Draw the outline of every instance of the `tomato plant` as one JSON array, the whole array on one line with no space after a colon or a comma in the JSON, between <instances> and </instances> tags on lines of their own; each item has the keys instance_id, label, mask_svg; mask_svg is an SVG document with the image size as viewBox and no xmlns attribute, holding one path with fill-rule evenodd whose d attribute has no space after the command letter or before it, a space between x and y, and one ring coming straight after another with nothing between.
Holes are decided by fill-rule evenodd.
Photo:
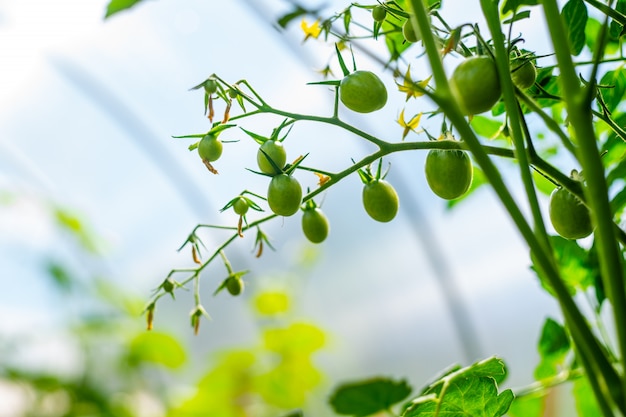
<instances>
[{"instance_id":1,"label":"tomato plant","mask_svg":"<svg viewBox=\"0 0 626 417\"><path fill-rule=\"evenodd\" d=\"M435 194L444 199L450 200L458 198L467 192L472 182L473 170L472 164L469 157L466 152L455 150L432 150L428 152L425 163L425 173L428 185Z\"/></svg>"},{"instance_id":2,"label":"tomato plant","mask_svg":"<svg viewBox=\"0 0 626 417\"><path fill-rule=\"evenodd\" d=\"M339 88L339 96L342 103L348 108L356 112L363 113L369 113L383 108L387 101L388 97L386 87L377 75L370 71L359 70L345 76L341 81Z\"/></svg>"},{"instance_id":3,"label":"tomato plant","mask_svg":"<svg viewBox=\"0 0 626 417\"><path fill-rule=\"evenodd\" d=\"M380 222L388 222L394 219L399 209L399 198L396 191L390 183L382 179L375 179L364 185L362 193L362 203L368 215L373 219Z\"/></svg>"},{"instance_id":4,"label":"tomato plant","mask_svg":"<svg viewBox=\"0 0 626 417\"><path fill-rule=\"evenodd\" d=\"M269 186L267 194L267 200L271 210L276 214L282 216L290 216L296 213L300 207L302 200L302 189L300 183L294 177L284 173L272 177Z\"/></svg>"},{"instance_id":5,"label":"tomato plant","mask_svg":"<svg viewBox=\"0 0 626 417\"><path fill-rule=\"evenodd\" d=\"M499 99L501 94L501 88L495 63L492 58L485 56L475 56L466 59L459 64L455 69L450 80L450 85L464 114L469 115L482 113L491 109Z\"/></svg>"},{"instance_id":6,"label":"tomato plant","mask_svg":"<svg viewBox=\"0 0 626 417\"><path fill-rule=\"evenodd\" d=\"M326 239L329 233L330 227L328 219L321 209L319 207L307 205L303 212L302 219L302 230L307 239L313 243L321 243Z\"/></svg>"}]
</instances>

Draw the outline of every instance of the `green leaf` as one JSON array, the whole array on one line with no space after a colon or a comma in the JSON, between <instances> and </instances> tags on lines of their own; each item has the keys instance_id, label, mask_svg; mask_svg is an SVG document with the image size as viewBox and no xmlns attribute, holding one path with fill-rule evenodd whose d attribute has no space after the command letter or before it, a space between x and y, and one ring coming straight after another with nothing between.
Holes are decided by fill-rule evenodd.
<instances>
[{"instance_id":1,"label":"green leaf","mask_svg":"<svg viewBox=\"0 0 626 417\"><path fill-rule=\"evenodd\" d=\"M548 358L563 357L570 349L570 341L564 327L551 318L547 318L544 324L541 335L538 347L538 350L542 358Z\"/></svg>"},{"instance_id":2,"label":"green leaf","mask_svg":"<svg viewBox=\"0 0 626 417\"><path fill-rule=\"evenodd\" d=\"M411 45L411 42L406 42L399 24L394 24L387 19L382 24L382 28L385 35L385 43L390 54L390 61L394 61L399 59L404 51L408 49Z\"/></svg>"},{"instance_id":3,"label":"green leaf","mask_svg":"<svg viewBox=\"0 0 626 417\"><path fill-rule=\"evenodd\" d=\"M419 417L448 416L461 417L465 416L478 417L500 417L506 413L514 399L512 391L508 389L499 394L495 380L490 377L480 376L478 377L456 378L449 383L445 390L435 395L430 394L413 400L413 404L404 412L403 417Z\"/></svg>"},{"instance_id":4,"label":"green leaf","mask_svg":"<svg viewBox=\"0 0 626 417\"><path fill-rule=\"evenodd\" d=\"M352 415L358 417L366 416L390 409L390 407L406 398L412 392L411 388L406 381L395 381L384 378L374 378L369 380L346 384L341 386L335 390L330 399L330 403L336 413L346 415Z\"/></svg>"},{"instance_id":5,"label":"green leaf","mask_svg":"<svg viewBox=\"0 0 626 417\"><path fill-rule=\"evenodd\" d=\"M132 364L150 363L157 364L170 368L177 368L183 365L186 360L186 354L184 349L174 337L168 334L153 331L149 332L142 332L132 339L129 345L129 362Z\"/></svg>"},{"instance_id":6,"label":"green leaf","mask_svg":"<svg viewBox=\"0 0 626 417\"><path fill-rule=\"evenodd\" d=\"M571 51L573 55L577 56L581 53L586 41L585 30L588 17L587 9L583 1L584 0L569 0L562 9L562 14L563 20L567 26L568 36L570 43Z\"/></svg>"},{"instance_id":7,"label":"green leaf","mask_svg":"<svg viewBox=\"0 0 626 417\"><path fill-rule=\"evenodd\" d=\"M274 328L266 330L263 335L265 346L268 350L279 353L284 354L291 352L296 352L299 354L308 354L318 350L324 346L325 340L324 333L317 327L313 325L305 323L292 323L289 327L283 328Z\"/></svg>"},{"instance_id":8,"label":"green leaf","mask_svg":"<svg viewBox=\"0 0 626 417\"><path fill-rule=\"evenodd\" d=\"M510 24L514 22L520 21L525 19L530 18L530 10L526 10L516 14L510 19L505 20L504 19L503 24Z\"/></svg>"},{"instance_id":9,"label":"green leaf","mask_svg":"<svg viewBox=\"0 0 626 417\"><path fill-rule=\"evenodd\" d=\"M143 0L111 0L108 5L106 10L105 19L110 17L115 14L119 12L130 8L142 1Z\"/></svg>"},{"instance_id":10,"label":"green leaf","mask_svg":"<svg viewBox=\"0 0 626 417\"><path fill-rule=\"evenodd\" d=\"M599 416L603 414L599 408L592 389L586 376L585 377L574 380L573 385L573 394L575 402L575 406L579 416Z\"/></svg>"},{"instance_id":11,"label":"green leaf","mask_svg":"<svg viewBox=\"0 0 626 417\"><path fill-rule=\"evenodd\" d=\"M559 366L564 360L571 347L569 338L565 330L561 325L551 318L547 318L544 324L538 345L538 349L541 359L534 373L535 379L540 380L553 376L558 373Z\"/></svg>"},{"instance_id":12,"label":"green leaf","mask_svg":"<svg viewBox=\"0 0 626 417\"><path fill-rule=\"evenodd\" d=\"M291 21L300 17L311 13L311 11L305 9L298 5L297 4L291 12L287 13L278 19L277 22L280 27L284 29Z\"/></svg>"},{"instance_id":13,"label":"green leaf","mask_svg":"<svg viewBox=\"0 0 626 417\"><path fill-rule=\"evenodd\" d=\"M578 245L576 241L563 238L559 236L550 236L551 243L554 250L555 258L565 284L572 295L578 290L585 290L594 283L594 267L587 262L588 255L587 251ZM553 292L542 271L535 267L535 269L541 281L542 286L549 292Z\"/></svg>"},{"instance_id":14,"label":"green leaf","mask_svg":"<svg viewBox=\"0 0 626 417\"><path fill-rule=\"evenodd\" d=\"M475 132L479 135L488 139L494 139L503 137L502 133L503 125L502 121L492 119L484 116L477 115L472 118L471 123L470 123Z\"/></svg>"},{"instance_id":15,"label":"green leaf","mask_svg":"<svg viewBox=\"0 0 626 417\"><path fill-rule=\"evenodd\" d=\"M521 397L516 397L507 413L507 417L540 417L544 415L545 401L546 397L544 393L537 393L539 394L525 395Z\"/></svg>"},{"instance_id":16,"label":"green leaf","mask_svg":"<svg viewBox=\"0 0 626 417\"><path fill-rule=\"evenodd\" d=\"M622 69L612 71L608 71L601 79L600 84L604 88L600 88L600 92L607 108L610 112L614 112L621 102L626 92L626 71Z\"/></svg>"},{"instance_id":17,"label":"green leaf","mask_svg":"<svg viewBox=\"0 0 626 417\"><path fill-rule=\"evenodd\" d=\"M539 4L539 0L506 0L504 3L502 10L502 13L505 14L510 11L512 12L525 5L529 6L533 6Z\"/></svg>"}]
</instances>

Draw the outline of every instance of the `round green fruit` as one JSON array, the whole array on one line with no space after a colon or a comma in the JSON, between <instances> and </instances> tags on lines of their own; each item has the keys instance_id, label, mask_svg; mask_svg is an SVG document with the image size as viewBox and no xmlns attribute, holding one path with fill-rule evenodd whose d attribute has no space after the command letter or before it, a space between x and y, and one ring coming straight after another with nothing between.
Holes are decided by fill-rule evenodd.
<instances>
[{"instance_id":1,"label":"round green fruit","mask_svg":"<svg viewBox=\"0 0 626 417\"><path fill-rule=\"evenodd\" d=\"M240 294L243 290L244 286L244 281L240 278L242 277L232 276L226 279L226 287L228 291L231 295L236 296Z\"/></svg>"},{"instance_id":2,"label":"round green fruit","mask_svg":"<svg viewBox=\"0 0 626 417\"><path fill-rule=\"evenodd\" d=\"M512 71L511 75L513 83L519 88L523 90L527 89L533 86L535 82L537 75L536 68L532 61L529 60L523 63L514 61L511 64Z\"/></svg>"},{"instance_id":3,"label":"round green fruit","mask_svg":"<svg viewBox=\"0 0 626 417\"><path fill-rule=\"evenodd\" d=\"M380 222L389 222L396 216L399 206L399 198L393 186L384 180L379 179L364 185L362 196L363 205L368 215L373 219Z\"/></svg>"},{"instance_id":4,"label":"round green fruit","mask_svg":"<svg viewBox=\"0 0 626 417\"><path fill-rule=\"evenodd\" d=\"M211 162L215 161L219 159L222 153L223 149L223 144L216 136L212 135L205 135L200 141L197 148L199 156L201 157L201 159L206 161Z\"/></svg>"},{"instance_id":5,"label":"round green fruit","mask_svg":"<svg viewBox=\"0 0 626 417\"><path fill-rule=\"evenodd\" d=\"M377 75L369 71L358 70L344 77L340 83L339 92L340 100L347 108L360 113L369 113L381 109L387 103L387 91L385 86Z\"/></svg>"},{"instance_id":6,"label":"round green fruit","mask_svg":"<svg viewBox=\"0 0 626 417\"><path fill-rule=\"evenodd\" d=\"M553 191L550 197L549 210L549 214L552 225L558 234L567 239L575 240L587 237L592 233L593 227L589 210L579 198L564 188L560 187Z\"/></svg>"},{"instance_id":7,"label":"round green fruit","mask_svg":"<svg viewBox=\"0 0 626 417\"><path fill-rule=\"evenodd\" d=\"M495 63L489 56L476 56L467 59L459 64L455 69L450 80L450 86L461 108L465 115L472 115L482 113L491 109L499 100L501 93L501 88Z\"/></svg>"},{"instance_id":8,"label":"round green fruit","mask_svg":"<svg viewBox=\"0 0 626 417\"><path fill-rule=\"evenodd\" d=\"M402 28L402 32L404 37L407 42L413 43L417 42L422 39L421 38L421 33L415 31L410 19L407 19L403 25Z\"/></svg>"},{"instance_id":9,"label":"round green fruit","mask_svg":"<svg viewBox=\"0 0 626 417\"><path fill-rule=\"evenodd\" d=\"M245 215L249 209L249 205L248 201L243 197L241 196L237 198L237 199L233 204L233 209L235 213L241 216Z\"/></svg>"},{"instance_id":10,"label":"round green fruit","mask_svg":"<svg viewBox=\"0 0 626 417\"><path fill-rule=\"evenodd\" d=\"M268 190L267 198L268 204L273 213L283 216L290 216L294 214L298 211L302 201L302 188L298 181L292 176L283 173L272 177Z\"/></svg>"},{"instance_id":11,"label":"round green fruit","mask_svg":"<svg viewBox=\"0 0 626 417\"><path fill-rule=\"evenodd\" d=\"M378 5L379 6L375 6L372 10L372 17L374 21L378 22L382 22L386 19L387 12L384 6Z\"/></svg>"},{"instance_id":12,"label":"round green fruit","mask_svg":"<svg viewBox=\"0 0 626 417\"><path fill-rule=\"evenodd\" d=\"M281 142L272 140L266 140L260 147L257 153L257 163L261 172L271 175L279 174L286 163L286 151ZM278 167L278 171L274 166ZM274 165L271 165L273 161Z\"/></svg>"},{"instance_id":13,"label":"round green fruit","mask_svg":"<svg viewBox=\"0 0 626 417\"><path fill-rule=\"evenodd\" d=\"M465 194L471 185L473 174L473 167L470 159L466 152L458 150L443 150L433 149L427 154L425 165L425 171L427 183L433 192L438 196L444 199L450 200L458 198Z\"/></svg>"},{"instance_id":14,"label":"round green fruit","mask_svg":"<svg viewBox=\"0 0 626 417\"><path fill-rule=\"evenodd\" d=\"M329 222L322 210L316 207L317 208L307 208L304 212L302 218L302 226L303 232L307 239L313 243L320 243L324 241L328 235L330 227Z\"/></svg>"}]
</instances>

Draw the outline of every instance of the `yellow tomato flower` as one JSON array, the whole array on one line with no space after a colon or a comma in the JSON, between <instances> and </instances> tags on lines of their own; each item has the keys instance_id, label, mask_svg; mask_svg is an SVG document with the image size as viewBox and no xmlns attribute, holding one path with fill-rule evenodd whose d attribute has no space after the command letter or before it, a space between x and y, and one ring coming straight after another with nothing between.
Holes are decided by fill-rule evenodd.
<instances>
[{"instance_id":1,"label":"yellow tomato flower","mask_svg":"<svg viewBox=\"0 0 626 417\"><path fill-rule=\"evenodd\" d=\"M424 80L416 82L412 80L410 72L410 66L409 66L406 73L403 78L403 84L396 83L400 91L407 94L406 101L408 101L411 97L416 98L422 96L432 76L430 76Z\"/></svg>"},{"instance_id":2,"label":"yellow tomato flower","mask_svg":"<svg viewBox=\"0 0 626 417\"><path fill-rule=\"evenodd\" d=\"M319 36L321 32L321 28L319 24L319 20L315 20L310 26L304 18L301 23L301 28L303 31L305 35L304 41L305 41L312 37L313 38L317 39Z\"/></svg>"},{"instance_id":3,"label":"yellow tomato flower","mask_svg":"<svg viewBox=\"0 0 626 417\"><path fill-rule=\"evenodd\" d=\"M399 115L398 122L400 126L404 128L402 136L403 141L410 131L418 133L416 130L419 125L422 116L421 112L415 115L407 122L405 121L404 112L404 108Z\"/></svg>"}]
</instances>

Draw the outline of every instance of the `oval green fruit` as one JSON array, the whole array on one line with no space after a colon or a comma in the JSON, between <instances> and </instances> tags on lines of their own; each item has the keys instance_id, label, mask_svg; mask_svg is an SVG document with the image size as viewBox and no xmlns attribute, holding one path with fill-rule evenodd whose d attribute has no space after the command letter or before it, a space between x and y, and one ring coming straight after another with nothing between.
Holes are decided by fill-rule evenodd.
<instances>
[{"instance_id":1,"label":"oval green fruit","mask_svg":"<svg viewBox=\"0 0 626 417\"><path fill-rule=\"evenodd\" d=\"M472 115L482 113L491 109L499 100L501 93L501 88L495 63L489 56L476 56L467 59L460 63L455 69L450 80L450 86L456 98L461 109L465 115Z\"/></svg>"},{"instance_id":2,"label":"oval green fruit","mask_svg":"<svg viewBox=\"0 0 626 417\"><path fill-rule=\"evenodd\" d=\"M513 83L519 88L523 90L527 89L533 86L535 82L537 75L536 68L532 61L529 60L525 62L519 62L513 61L511 64L511 68L512 70L511 75Z\"/></svg>"},{"instance_id":3,"label":"oval green fruit","mask_svg":"<svg viewBox=\"0 0 626 417\"><path fill-rule=\"evenodd\" d=\"M199 156L204 160L211 162L215 161L219 159L222 153L223 149L223 144L216 136L212 135L205 135L200 141L197 148Z\"/></svg>"},{"instance_id":4,"label":"oval green fruit","mask_svg":"<svg viewBox=\"0 0 626 417\"><path fill-rule=\"evenodd\" d=\"M377 5L379 6L375 6L372 10L372 17L374 21L378 22L382 22L385 20L387 13L386 8L381 5Z\"/></svg>"},{"instance_id":5,"label":"oval green fruit","mask_svg":"<svg viewBox=\"0 0 626 417\"><path fill-rule=\"evenodd\" d=\"M330 227L329 222L322 210L316 207L317 208L307 208L304 212L302 218L302 226L303 232L307 239L313 243L320 243L325 240L329 233Z\"/></svg>"},{"instance_id":6,"label":"oval green fruit","mask_svg":"<svg viewBox=\"0 0 626 417\"><path fill-rule=\"evenodd\" d=\"M261 172L271 175L275 175L281 172L286 163L286 151L281 142L272 140L266 140L260 147L257 153L257 163ZM270 158L279 169L278 172L274 166L270 161Z\"/></svg>"},{"instance_id":7,"label":"oval green fruit","mask_svg":"<svg viewBox=\"0 0 626 417\"><path fill-rule=\"evenodd\" d=\"M339 94L341 102L348 108L354 111L362 113L369 113L383 108L387 101L387 91L385 86L378 76L369 71L358 70L344 77L340 83Z\"/></svg>"},{"instance_id":8,"label":"oval green fruit","mask_svg":"<svg viewBox=\"0 0 626 417\"><path fill-rule=\"evenodd\" d=\"M560 187L553 191L550 197L549 210L549 214L552 225L558 234L567 239L575 240L587 237L593 232L593 227L589 210L579 198L564 188Z\"/></svg>"},{"instance_id":9,"label":"oval green fruit","mask_svg":"<svg viewBox=\"0 0 626 417\"><path fill-rule=\"evenodd\" d=\"M244 283L241 277L234 276L230 276L226 281L226 287L228 291L231 295L236 296L240 294L243 290L244 286Z\"/></svg>"},{"instance_id":10,"label":"oval green fruit","mask_svg":"<svg viewBox=\"0 0 626 417\"><path fill-rule=\"evenodd\" d=\"M421 38L421 33L415 31L410 19L407 19L403 25L402 28L402 32L404 37L407 42L413 43L417 42L422 39Z\"/></svg>"},{"instance_id":11,"label":"oval green fruit","mask_svg":"<svg viewBox=\"0 0 626 417\"><path fill-rule=\"evenodd\" d=\"M444 199L450 200L458 198L467 192L471 184L473 176L473 167L470 159L466 152L459 150L445 150L433 149L427 154L425 165L425 173L427 182L432 191L438 196Z\"/></svg>"},{"instance_id":12,"label":"oval green fruit","mask_svg":"<svg viewBox=\"0 0 626 417\"><path fill-rule=\"evenodd\" d=\"M389 222L396 216L399 206L399 198L393 186L383 179L376 180L364 185L362 196L363 205L368 215L373 219L380 222Z\"/></svg>"},{"instance_id":13,"label":"oval green fruit","mask_svg":"<svg viewBox=\"0 0 626 417\"><path fill-rule=\"evenodd\" d=\"M302 188L298 181L292 176L283 173L272 177L268 190L267 198L268 204L273 213L283 216L290 216L294 214L298 211L302 201Z\"/></svg>"},{"instance_id":14,"label":"oval green fruit","mask_svg":"<svg viewBox=\"0 0 626 417\"><path fill-rule=\"evenodd\" d=\"M243 197L239 196L232 206L235 213L241 216L245 215L247 212L249 208L249 204L247 200Z\"/></svg>"}]
</instances>

